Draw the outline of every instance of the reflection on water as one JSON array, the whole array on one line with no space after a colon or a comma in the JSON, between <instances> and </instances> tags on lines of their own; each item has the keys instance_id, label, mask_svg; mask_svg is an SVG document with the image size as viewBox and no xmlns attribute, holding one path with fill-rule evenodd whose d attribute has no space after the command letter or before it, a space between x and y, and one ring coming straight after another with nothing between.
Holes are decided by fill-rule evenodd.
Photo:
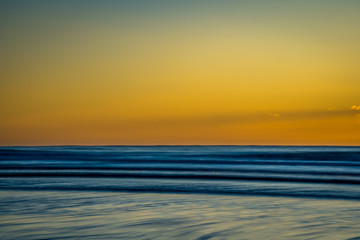
<instances>
[{"instance_id":1,"label":"reflection on water","mask_svg":"<svg viewBox=\"0 0 360 240\"><path fill-rule=\"evenodd\" d=\"M64 191L2 191L0 193L0 236L2 240L11 239L328 239L360 239L360 201L272 197L238 196L195 194L124 193Z\"/></svg>"},{"instance_id":2,"label":"reflection on water","mask_svg":"<svg viewBox=\"0 0 360 240\"><path fill-rule=\"evenodd\" d=\"M0 147L0 240L21 239L173 239L247 239L360 239L360 147L245 146L57 146L53 147Z\"/></svg>"}]
</instances>

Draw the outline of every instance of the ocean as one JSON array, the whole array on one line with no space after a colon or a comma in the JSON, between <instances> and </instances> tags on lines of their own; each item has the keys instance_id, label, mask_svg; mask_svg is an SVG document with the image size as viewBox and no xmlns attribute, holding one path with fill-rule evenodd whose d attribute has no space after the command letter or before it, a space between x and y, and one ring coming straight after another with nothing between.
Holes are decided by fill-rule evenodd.
<instances>
[{"instance_id":1,"label":"ocean","mask_svg":"<svg viewBox=\"0 0 360 240\"><path fill-rule=\"evenodd\" d=\"M0 147L0 239L207 239L360 239L360 147L316 146L48 146L44 147Z\"/></svg>"}]
</instances>

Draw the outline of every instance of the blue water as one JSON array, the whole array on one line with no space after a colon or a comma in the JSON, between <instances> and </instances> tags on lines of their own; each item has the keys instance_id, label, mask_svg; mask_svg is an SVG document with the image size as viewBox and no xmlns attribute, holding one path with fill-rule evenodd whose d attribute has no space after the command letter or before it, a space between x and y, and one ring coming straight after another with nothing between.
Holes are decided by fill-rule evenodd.
<instances>
[{"instance_id":1,"label":"blue water","mask_svg":"<svg viewBox=\"0 0 360 240\"><path fill-rule=\"evenodd\" d=\"M52 147L0 147L0 239L211 239L357 239L360 235L360 147L246 146L56 146Z\"/></svg>"},{"instance_id":2,"label":"blue water","mask_svg":"<svg viewBox=\"0 0 360 240\"><path fill-rule=\"evenodd\" d=\"M336 198L360 200L360 147L303 147L241 146L121 146L90 147L66 146L68 147L1 147L0 152L0 189L43 190L82 190L105 191L129 191L181 193L201 193L247 195L284 196L329 198Z\"/></svg>"}]
</instances>

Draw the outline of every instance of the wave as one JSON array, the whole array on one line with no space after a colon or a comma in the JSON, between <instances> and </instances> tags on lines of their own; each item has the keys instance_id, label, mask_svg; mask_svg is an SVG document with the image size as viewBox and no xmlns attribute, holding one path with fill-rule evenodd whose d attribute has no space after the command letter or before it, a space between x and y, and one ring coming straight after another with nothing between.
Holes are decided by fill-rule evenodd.
<instances>
[{"instance_id":1,"label":"wave","mask_svg":"<svg viewBox=\"0 0 360 240\"><path fill-rule=\"evenodd\" d=\"M342 171L331 172L331 171L308 170L304 171L300 170L275 170L263 169L259 170L247 169L221 168L219 167L215 168L208 165L201 168L197 168L193 167L191 168L187 167L179 166L175 168L169 167L139 167L135 166L129 167L124 167L110 166L106 167L92 166L74 166L76 167L68 166L28 166L6 165L2 165L0 169L7 170L49 170L53 171L60 170L79 170L83 171L90 170L107 170L112 171L117 170L124 171L122 170L141 171L172 171L177 172L181 171L204 172L216 172L239 173L252 173L257 174L264 173L287 174L296 174L317 175L324 176L328 175L333 176L360 176L360 170L356 172Z\"/></svg>"},{"instance_id":2,"label":"wave","mask_svg":"<svg viewBox=\"0 0 360 240\"><path fill-rule=\"evenodd\" d=\"M252 150L248 147L244 148L240 147L227 147L233 151L219 153L218 151L209 151L210 147L205 149L205 151L201 148L188 147L187 151L181 151L184 147L179 149L175 146L171 146L169 151L160 151L162 148L156 151L148 149L152 147L145 147L140 151L135 151L139 148L134 146L133 153L127 149L132 147L126 147L126 151L121 148L123 147L115 148L115 152L105 148L106 151L86 151L86 147L73 149L71 148L55 148L44 150L38 147L34 148L16 149L5 149L4 147L0 149L0 159L8 160L15 159L40 159L46 157L47 159L97 160L137 160L135 159L150 160L156 159L160 160L164 158L168 161L173 160L224 160L284 160L336 161L342 160L351 161L360 161L360 148L356 147L337 147L331 150L331 147L321 148L312 147L310 150L306 148L302 149L298 147L286 147L285 149L278 147L278 152L271 151L267 152L265 147L259 151ZM288 151L284 152L286 148Z\"/></svg>"},{"instance_id":3,"label":"wave","mask_svg":"<svg viewBox=\"0 0 360 240\"><path fill-rule=\"evenodd\" d=\"M258 194L304 196L360 199L360 147L270 147L248 146L243 147L233 146L145 146L75 147L68 146L64 147L0 147L0 189L51 189L55 190L64 189L74 189L132 191L211 193ZM281 184L280 188L273 189L274 184ZM133 181L137 181L135 185L131 185Z\"/></svg>"},{"instance_id":4,"label":"wave","mask_svg":"<svg viewBox=\"0 0 360 240\"><path fill-rule=\"evenodd\" d=\"M208 180L243 180L250 181L248 180L263 181L269 181L292 182L298 182L321 183L346 184L360 184L360 180L348 179L329 179L311 178L287 177L254 176L222 175L206 175L186 174L188 175L180 174L168 174L164 173L160 174L138 173L105 173L83 172L76 172L78 173L68 172L64 173L60 172L56 172L50 173L51 172L41 173L19 172L17 173L1 173L0 177L78 177L101 178L140 178L163 179L190 179L197 180L195 179Z\"/></svg>"}]
</instances>

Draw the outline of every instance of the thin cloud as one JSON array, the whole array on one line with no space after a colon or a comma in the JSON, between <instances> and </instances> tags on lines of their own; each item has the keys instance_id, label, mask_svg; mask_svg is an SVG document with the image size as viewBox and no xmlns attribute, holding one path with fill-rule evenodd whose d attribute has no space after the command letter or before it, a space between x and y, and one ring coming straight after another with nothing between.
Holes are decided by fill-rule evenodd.
<instances>
[{"instance_id":1,"label":"thin cloud","mask_svg":"<svg viewBox=\"0 0 360 240\"><path fill-rule=\"evenodd\" d=\"M359 111L360 109L360 104L359 106L355 105L353 105L352 107L351 105L351 110Z\"/></svg>"},{"instance_id":2,"label":"thin cloud","mask_svg":"<svg viewBox=\"0 0 360 240\"><path fill-rule=\"evenodd\" d=\"M131 123L136 125L137 124L149 126L191 126L198 125L205 126L214 125L251 124L276 122L283 121L303 121L321 119L329 119L341 117L349 117L353 116L353 111L349 110L321 110L317 111L289 112L261 113L245 114L227 114L207 115L189 116L166 118L158 118L136 119L131 120ZM127 121L119 121L124 123Z\"/></svg>"}]
</instances>

